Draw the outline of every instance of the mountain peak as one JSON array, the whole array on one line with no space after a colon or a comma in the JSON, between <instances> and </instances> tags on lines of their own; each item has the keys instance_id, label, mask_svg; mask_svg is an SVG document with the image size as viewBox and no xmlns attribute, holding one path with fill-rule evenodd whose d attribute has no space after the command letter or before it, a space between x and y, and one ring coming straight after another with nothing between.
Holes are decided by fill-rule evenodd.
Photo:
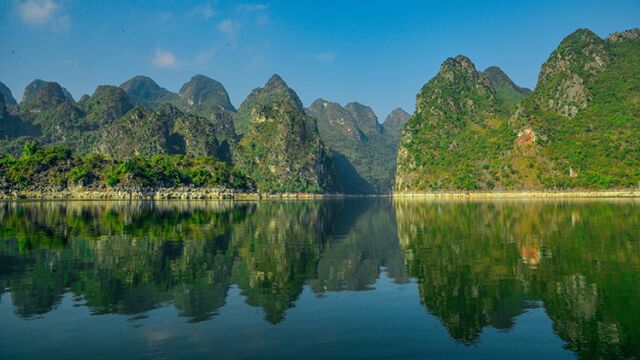
<instances>
[{"instance_id":1,"label":"mountain peak","mask_svg":"<svg viewBox=\"0 0 640 360\"><path fill-rule=\"evenodd\" d=\"M120 86L120 88L125 91L135 105L141 105L153 108L157 107L162 102L166 101L170 98L176 97L176 94L172 93L168 90L159 86L154 80L149 77L141 75L137 75L132 78L124 82Z\"/></svg>"},{"instance_id":2,"label":"mountain peak","mask_svg":"<svg viewBox=\"0 0 640 360\"><path fill-rule=\"evenodd\" d=\"M161 87L151 78L147 76L141 75L137 75L119 85L125 92L129 92L129 91L142 86L149 87L156 89L161 89Z\"/></svg>"},{"instance_id":3,"label":"mountain peak","mask_svg":"<svg viewBox=\"0 0 640 360\"><path fill-rule=\"evenodd\" d=\"M457 56L446 59L441 66L440 72L444 72L452 70L461 70L467 73L476 73L477 71L472 61L467 57L463 55L457 55Z\"/></svg>"},{"instance_id":4,"label":"mountain peak","mask_svg":"<svg viewBox=\"0 0 640 360\"><path fill-rule=\"evenodd\" d=\"M46 81L41 79L35 79L26 86L23 95L21 102L29 102L37 98L40 91L48 84L56 84L47 91L53 90L57 85L67 101L73 102L74 100L70 93L64 88L59 85L58 83Z\"/></svg>"},{"instance_id":5,"label":"mountain peak","mask_svg":"<svg viewBox=\"0 0 640 360\"><path fill-rule=\"evenodd\" d=\"M396 108L391 112L389 114L385 119L386 120L382 123L386 126L390 121L394 121L397 119L405 119L407 120L412 116L400 107L397 108Z\"/></svg>"},{"instance_id":6,"label":"mountain peak","mask_svg":"<svg viewBox=\"0 0 640 360\"><path fill-rule=\"evenodd\" d=\"M527 96L531 93L530 89L518 86L511 79L502 69L496 66L491 66L483 71L484 76L488 79L498 98L503 101L515 105L523 98Z\"/></svg>"},{"instance_id":7,"label":"mountain peak","mask_svg":"<svg viewBox=\"0 0 640 360\"><path fill-rule=\"evenodd\" d=\"M265 85L265 89L277 89L288 88L288 86L284 80L277 74L273 74L270 78Z\"/></svg>"},{"instance_id":8,"label":"mountain peak","mask_svg":"<svg viewBox=\"0 0 640 360\"><path fill-rule=\"evenodd\" d=\"M220 82L201 74L197 74L191 78L189 82L185 83L180 89L179 96L185 99L188 107L199 106L221 106L226 110L234 112L236 111L235 107L231 104L229 96L225 88Z\"/></svg>"},{"instance_id":9,"label":"mountain peak","mask_svg":"<svg viewBox=\"0 0 640 360\"><path fill-rule=\"evenodd\" d=\"M353 116L358 126L363 133L369 136L373 133L380 133L384 130L379 123L377 116L371 107L362 104L357 102L351 102L345 106L345 109L350 112Z\"/></svg>"},{"instance_id":10,"label":"mountain peak","mask_svg":"<svg viewBox=\"0 0 640 360\"><path fill-rule=\"evenodd\" d=\"M585 108L591 97L589 90L586 84L608 65L611 60L611 56L604 40L588 29L578 29L563 39L557 49L553 52L542 66L536 87L539 91L535 98L539 105L547 111L571 118L575 116L579 110ZM552 102L548 101L547 97L553 98Z\"/></svg>"}]
</instances>

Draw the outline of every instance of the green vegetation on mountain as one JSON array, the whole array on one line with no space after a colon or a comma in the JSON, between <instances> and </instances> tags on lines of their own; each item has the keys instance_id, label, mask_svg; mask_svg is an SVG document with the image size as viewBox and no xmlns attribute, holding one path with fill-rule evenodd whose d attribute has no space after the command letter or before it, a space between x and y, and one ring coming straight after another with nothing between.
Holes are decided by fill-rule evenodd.
<instances>
[{"instance_id":1,"label":"green vegetation on mountain","mask_svg":"<svg viewBox=\"0 0 640 360\"><path fill-rule=\"evenodd\" d=\"M508 106L499 100L486 75L477 71L469 59L463 56L446 59L442 65L439 73L423 87L417 97L416 112L406 126L398 153L398 167L395 186L399 191L416 190L427 190L492 188L496 185L492 174L501 169L503 152L512 144L511 131L507 122ZM506 182L509 175L504 175Z\"/></svg>"},{"instance_id":2,"label":"green vegetation on mountain","mask_svg":"<svg viewBox=\"0 0 640 360\"><path fill-rule=\"evenodd\" d=\"M235 163L253 179L261 192L322 192L328 189L331 181L324 146L319 136L315 118L307 116L298 95L277 75L273 75L263 88L254 89L239 108L237 126L246 128L235 155Z\"/></svg>"},{"instance_id":3,"label":"green vegetation on mountain","mask_svg":"<svg viewBox=\"0 0 640 360\"><path fill-rule=\"evenodd\" d=\"M517 87L511 86L510 95L506 95L504 84L511 81L495 81L495 70L479 73L467 58L447 59L438 75L418 93L416 112L408 124L398 154L398 169L396 187L398 191L468 190L485 189L544 189L589 188L594 189L636 187L640 182L640 146L636 132L640 124L640 69L637 65L640 55L640 42L638 29L612 35L605 41L587 29L580 29L564 39L542 67L536 89L513 109Z\"/></svg>"},{"instance_id":4,"label":"green vegetation on mountain","mask_svg":"<svg viewBox=\"0 0 640 360\"><path fill-rule=\"evenodd\" d=\"M547 188L599 188L636 187L640 185L640 142L637 137L640 123L640 29L635 29L612 35L604 41L588 30L581 29L564 39L558 48L543 65L536 89L529 99L524 101L520 110L513 119L518 133L529 132L534 139L531 144L519 146L521 166L531 164L537 169L534 179Z\"/></svg>"},{"instance_id":5,"label":"green vegetation on mountain","mask_svg":"<svg viewBox=\"0 0 640 360\"><path fill-rule=\"evenodd\" d=\"M33 189L50 187L59 188L70 186L81 186L94 189L113 187L127 188L148 187L156 188L161 187L193 186L202 187L218 187L242 189L253 189L252 182L231 166L213 157L196 157L181 155L155 155L118 160L110 159L98 154L91 154L81 157L74 155L70 149L54 146L43 146L36 142L31 141L26 143L20 156L0 155L0 189L7 190Z\"/></svg>"}]
</instances>

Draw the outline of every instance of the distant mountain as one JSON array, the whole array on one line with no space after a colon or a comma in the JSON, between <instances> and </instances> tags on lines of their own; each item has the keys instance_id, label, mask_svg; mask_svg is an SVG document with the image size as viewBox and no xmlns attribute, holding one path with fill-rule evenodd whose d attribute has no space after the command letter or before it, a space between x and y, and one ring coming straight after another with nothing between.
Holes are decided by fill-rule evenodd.
<instances>
[{"instance_id":1,"label":"distant mountain","mask_svg":"<svg viewBox=\"0 0 640 360\"><path fill-rule=\"evenodd\" d=\"M238 127L244 128L244 135L240 142L240 151L236 153L236 163L254 179L259 190L275 192L320 192L328 189L331 181L324 146L319 136L316 120L306 114L298 95L277 75L273 75L263 88L255 88L239 108L237 120Z\"/></svg>"},{"instance_id":2,"label":"distant mountain","mask_svg":"<svg viewBox=\"0 0 640 360\"><path fill-rule=\"evenodd\" d=\"M134 105L142 105L153 109L164 103L170 103L175 104L180 102L180 99L178 95L166 89L159 86L155 81L148 77L140 75L138 75L126 81L119 86L129 97Z\"/></svg>"},{"instance_id":3,"label":"distant mountain","mask_svg":"<svg viewBox=\"0 0 640 360\"><path fill-rule=\"evenodd\" d=\"M386 135L393 139L393 142L397 145L399 142L403 131L408 121L412 116L401 108L396 108L387 116L382 125L384 127Z\"/></svg>"},{"instance_id":4,"label":"distant mountain","mask_svg":"<svg viewBox=\"0 0 640 360\"><path fill-rule=\"evenodd\" d=\"M532 91L530 89L518 86L497 66L492 66L485 69L483 73L489 81L496 94L497 98L504 103L509 105L515 108L520 101L530 95Z\"/></svg>"},{"instance_id":5,"label":"distant mountain","mask_svg":"<svg viewBox=\"0 0 640 360\"><path fill-rule=\"evenodd\" d=\"M180 90L179 95L184 101L184 108L188 110L193 110L196 112L205 112L212 107L220 106L227 111L236 112L235 107L231 104L229 96L223 85L219 82L203 75L194 75L191 80L183 85Z\"/></svg>"},{"instance_id":6,"label":"distant mountain","mask_svg":"<svg viewBox=\"0 0 640 360\"><path fill-rule=\"evenodd\" d=\"M307 110L307 114L316 118L318 122L318 129L322 140L332 152L332 158L335 171L336 181L342 192L367 194L376 193L384 193L391 190L395 169L395 147L394 139L386 136L385 130L378 122L377 117L371 108L356 102L350 103L343 107L340 104L318 99Z\"/></svg>"},{"instance_id":7,"label":"distant mountain","mask_svg":"<svg viewBox=\"0 0 640 360\"><path fill-rule=\"evenodd\" d=\"M30 102L39 96L41 89L49 84L52 84L52 82L45 81L40 79L36 79L29 83L25 88L21 102L20 104ZM74 100L71 94L64 88L60 86L56 83L53 83L57 85L65 98L70 102L73 102Z\"/></svg>"},{"instance_id":8,"label":"distant mountain","mask_svg":"<svg viewBox=\"0 0 640 360\"><path fill-rule=\"evenodd\" d=\"M17 106L17 102L15 98L13 96L11 91L6 85L1 82L0 83L0 93L3 97L3 102L6 108L9 109L15 108Z\"/></svg>"},{"instance_id":9,"label":"distant mountain","mask_svg":"<svg viewBox=\"0 0 640 360\"><path fill-rule=\"evenodd\" d=\"M357 102L352 102L344 106L346 110L351 113L357 125L361 132L367 136L375 136L382 133L384 131L382 127L379 123L376 115L372 109L368 106L363 105Z\"/></svg>"},{"instance_id":10,"label":"distant mountain","mask_svg":"<svg viewBox=\"0 0 640 360\"><path fill-rule=\"evenodd\" d=\"M87 122L96 127L108 124L120 118L134 107L128 95L119 87L107 85L102 85L97 88L91 97L84 97L78 102L78 106L85 112Z\"/></svg>"},{"instance_id":11,"label":"distant mountain","mask_svg":"<svg viewBox=\"0 0 640 360\"><path fill-rule=\"evenodd\" d=\"M399 149L396 187L398 191L468 190L481 189L542 189L636 187L640 182L640 144L637 140L640 123L640 66L640 31L636 29L613 34L606 41L587 29L579 29L564 39L542 67L535 90L529 95L516 86L500 71L491 68L479 73L468 58L461 56L446 60L438 74L423 87L417 98L416 112L406 126Z\"/></svg>"},{"instance_id":12,"label":"distant mountain","mask_svg":"<svg viewBox=\"0 0 640 360\"><path fill-rule=\"evenodd\" d=\"M223 149L222 141L217 135L220 126L217 122L231 121L231 119L205 118L185 113L171 104L162 104L155 109L138 106L119 119L104 128L97 146L98 151L116 159L128 158L136 156L149 156L157 154L184 154L202 157L230 157L227 144Z\"/></svg>"}]
</instances>

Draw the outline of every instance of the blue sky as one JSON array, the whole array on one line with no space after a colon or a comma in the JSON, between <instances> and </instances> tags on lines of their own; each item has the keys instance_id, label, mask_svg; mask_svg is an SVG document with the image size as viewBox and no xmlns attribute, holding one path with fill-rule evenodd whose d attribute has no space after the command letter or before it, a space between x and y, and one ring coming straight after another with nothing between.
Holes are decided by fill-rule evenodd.
<instances>
[{"instance_id":1,"label":"blue sky","mask_svg":"<svg viewBox=\"0 0 640 360\"><path fill-rule=\"evenodd\" d=\"M11 88L16 98L20 100L25 85L35 78L58 81L77 98L86 93L92 93L98 84L119 84L137 74L149 75L162 86L175 91L194 74L201 73L221 81L229 92L233 103L238 106L252 89L263 85L272 73L278 73L296 90L306 106L319 97L342 103L357 101L372 106L381 120L398 105L413 112L416 93L424 83L436 74L440 65L447 57L462 54L469 56L479 69L498 65L520 85L534 87L541 64L563 38L577 28L588 27L603 37L612 32L640 26L640 1L345 1L313 1L289 0L262 2L244 2L193 0L156 1L0 0L0 80Z\"/></svg>"}]
</instances>

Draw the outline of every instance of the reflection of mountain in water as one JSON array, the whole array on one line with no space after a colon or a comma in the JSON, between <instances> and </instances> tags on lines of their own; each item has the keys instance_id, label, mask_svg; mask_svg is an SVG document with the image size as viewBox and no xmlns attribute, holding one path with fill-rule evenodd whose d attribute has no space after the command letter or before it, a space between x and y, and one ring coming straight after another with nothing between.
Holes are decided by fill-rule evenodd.
<instances>
[{"instance_id":1,"label":"reflection of mountain in water","mask_svg":"<svg viewBox=\"0 0 640 360\"><path fill-rule=\"evenodd\" d=\"M522 312L527 299L542 300L556 331L578 355L590 358L628 357L640 354L640 332L637 325L640 320L640 222L640 207L637 202L601 202L579 203L536 202L530 203L506 202L400 202L396 203L398 232L409 274L418 279L421 300L428 310L441 319L453 338L467 343L476 341L485 326L507 329L511 327L515 316Z\"/></svg>"},{"instance_id":2,"label":"reflection of mountain in water","mask_svg":"<svg viewBox=\"0 0 640 360\"><path fill-rule=\"evenodd\" d=\"M382 266L386 266L391 276L403 282L406 278L396 235L395 220L390 203L371 200L354 201L306 202L219 203L203 202L133 202L45 202L0 204L0 274L0 292L9 287L17 315L28 317L44 314L56 307L65 293L70 290L95 314L116 313L135 316L170 302L190 321L201 321L213 317L225 303L230 284L237 284L249 305L261 307L268 322L279 323L301 293L305 283L309 283L316 292L365 289L375 282ZM374 216L377 227L368 227ZM344 257L344 261L333 261L337 256Z\"/></svg>"},{"instance_id":3,"label":"reflection of mountain in water","mask_svg":"<svg viewBox=\"0 0 640 360\"><path fill-rule=\"evenodd\" d=\"M172 304L190 323L211 319L224 307L231 284L237 285L247 304L263 309L267 322L279 323L306 287L321 298L325 292L371 290L383 268L396 283L407 282L409 276L417 278L422 305L440 319L453 338L467 344L477 341L486 326L509 330L525 307L543 304L558 335L581 357L632 357L640 352L640 302L640 207L637 202L416 202L364 199L339 201L233 203L195 202L0 202L0 295L10 296L16 314L24 318L43 315L57 307L65 293L70 292L94 314L116 313L138 318L154 308Z\"/></svg>"}]
</instances>

